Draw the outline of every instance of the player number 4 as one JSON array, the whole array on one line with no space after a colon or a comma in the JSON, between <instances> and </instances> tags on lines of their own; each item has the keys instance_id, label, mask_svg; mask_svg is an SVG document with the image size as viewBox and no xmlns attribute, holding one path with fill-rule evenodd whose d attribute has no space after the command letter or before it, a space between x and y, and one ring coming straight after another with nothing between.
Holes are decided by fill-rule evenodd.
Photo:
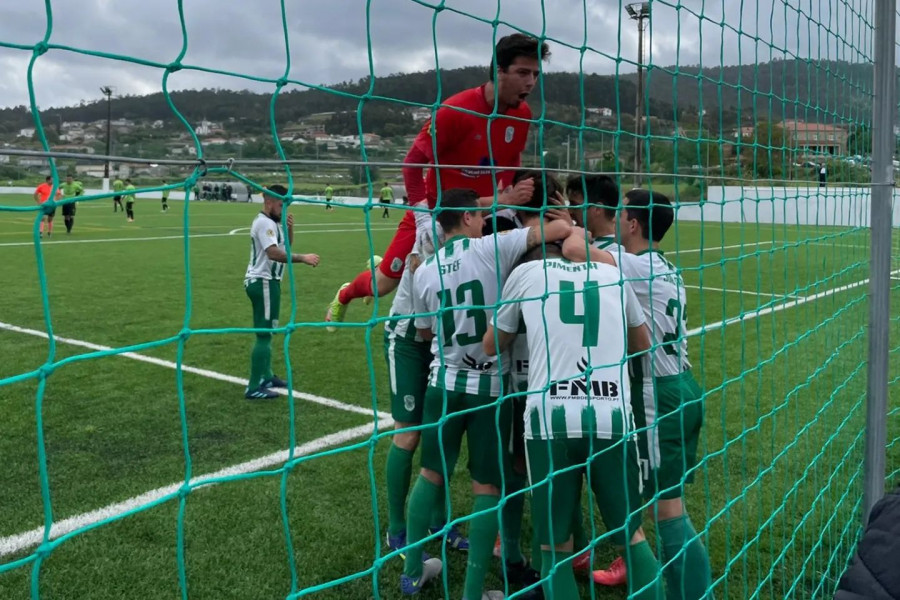
<instances>
[{"instance_id":1,"label":"player number 4","mask_svg":"<svg viewBox=\"0 0 900 600\"><path fill-rule=\"evenodd\" d=\"M599 338L599 321L600 305L599 286L596 281L587 281L581 292L583 303L583 314L576 314L576 294L575 283L570 281L560 281L560 294L559 313L560 321L564 323L582 326L582 346L587 347L597 347Z\"/></svg>"}]
</instances>

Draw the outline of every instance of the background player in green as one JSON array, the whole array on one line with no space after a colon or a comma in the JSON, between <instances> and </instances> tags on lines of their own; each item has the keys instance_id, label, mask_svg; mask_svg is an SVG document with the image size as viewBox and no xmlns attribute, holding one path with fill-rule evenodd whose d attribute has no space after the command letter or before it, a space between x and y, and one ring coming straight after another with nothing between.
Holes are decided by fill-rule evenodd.
<instances>
[{"instance_id":1,"label":"background player in green","mask_svg":"<svg viewBox=\"0 0 900 600\"><path fill-rule=\"evenodd\" d=\"M583 475L587 475L603 520L619 545L629 544L628 561L633 570L633 591L648 587L633 598L661 599L662 585L658 578L659 565L640 527L641 515L640 473L625 356L650 349L650 339L642 309L628 283L620 285L619 270L607 264L571 262L563 258L558 246L546 245L545 256L537 248L526 257L534 259L515 268L503 288L503 302L497 311L496 334L490 326L483 337L485 354L498 354L511 344L524 321L528 350L528 391L524 432L534 506L532 516L542 547L542 577L549 578L544 584L545 597L557 600L577 600L579 596L572 567L573 539L573 516L580 502ZM552 474L552 484L543 484Z\"/></svg>"},{"instance_id":2,"label":"background player in green","mask_svg":"<svg viewBox=\"0 0 900 600\"><path fill-rule=\"evenodd\" d=\"M124 183L120 178L116 178L113 183L113 190L115 194L113 198L114 202L114 213L120 208L124 211L125 210L121 200L122 196L122 191L126 188Z\"/></svg>"},{"instance_id":3,"label":"background player in green","mask_svg":"<svg viewBox=\"0 0 900 600\"><path fill-rule=\"evenodd\" d=\"M384 205L382 214L382 218L389 218L389 206L394 202L393 190L386 181L380 191L380 202Z\"/></svg>"},{"instance_id":4,"label":"background player in green","mask_svg":"<svg viewBox=\"0 0 900 600\"><path fill-rule=\"evenodd\" d=\"M125 179L125 186L124 190L125 196L126 216L127 222L133 222L134 220L135 188L130 179Z\"/></svg>"},{"instance_id":5,"label":"background player in green","mask_svg":"<svg viewBox=\"0 0 900 600\"><path fill-rule=\"evenodd\" d=\"M168 208L168 200L170 192L170 189L165 189L161 191L162 212L167 212ZM162 185L167 185L167 181L163 179Z\"/></svg>"},{"instance_id":6,"label":"background player in green","mask_svg":"<svg viewBox=\"0 0 900 600\"><path fill-rule=\"evenodd\" d=\"M83 184L79 181L75 181L72 175L68 175L65 182L61 187L65 199L81 196L83 193ZM62 205L62 212L67 234L71 233L74 223L74 219L76 212L77 202L71 202Z\"/></svg>"},{"instance_id":7,"label":"background player in green","mask_svg":"<svg viewBox=\"0 0 900 600\"><path fill-rule=\"evenodd\" d=\"M270 329L278 327L280 303L280 282L286 262L306 264L315 267L320 262L317 254L287 254L283 242L280 224L283 212L283 201L281 197L287 194L287 189L278 183L267 188L272 194L263 192L263 208L253 221L251 228L251 254L244 281L245 291L251 302L253 311L253 325L255 329ZM246 399L270 399L279 396L269 388L286 386L286 382L275 376L271 366L271 332L256 332L256 340L252 351L250 376L245 393ZM293 244L293 215L286 216L289 243Z\"/></svg>"},{"instance_id":8,"label":"background player in green","mask_svg":"<svg viewBox=\"0 0 900 600\"><path fill-rule=\"evenodd\" d=\"M431 511L458 459L463 436L466 436L474 500L473 513L482 513L470 521L469 548L463 599L502 598L502 592L483 592L484 582L498 529L497 509L503 478L502 456L498 448L508 436L511 419L510 403L498 404L502 378L508 371L508 363L483 354L482 339L490 316L490 307L497 301L500 285L524 253L542 242L542 236L548 242L563 240L572 229L567 214L539 228L522 228L483 238L484 219L476 190L453 188L444 192L437 218L446 238L444 245L416 271L413 282L415 325L423 339L431 340L433 359L423 413L423 425L432 425L422 430L421 472L410 495L407 522L407 542L412 545L424 538L431 516ZM404 594L416 594L427 580L440 573L423 567L420 547L409 549L400 582ZM437 426L445 411L451 418ZM478 308L452 310L466 305Z\"/></svg>"},{"instance_id":9,"label":"background player in green","mask_svg":"<svg viewBox=\"0 0 900 600\"><path fill-rule=\"evenodd\" d=\"M327 184L324 192L326 201L326 211L333 210L332 202L333 194L334 193L333 188L331 184Z\"/></svg>"}]
</instances>

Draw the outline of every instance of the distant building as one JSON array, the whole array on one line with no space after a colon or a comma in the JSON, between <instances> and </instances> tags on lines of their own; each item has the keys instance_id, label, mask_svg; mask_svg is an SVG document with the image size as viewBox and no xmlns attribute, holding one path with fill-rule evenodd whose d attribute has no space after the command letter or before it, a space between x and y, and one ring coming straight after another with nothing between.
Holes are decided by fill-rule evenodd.
<instances>
[{"instance_id":1,"label":"distant building","mask_svg":"<svg viewBox=\"0 0 900 600\"><path fill-rule=\"evenodd\" d=\"M19 130L18 137L27 137L29 138L33 136L35 132L35 128L24 128Z\"/></svg>"},{"instance_id":2,"label":"distant building","mask_svg":"<svg viewBox=\"0 0 900 600\"><path fill-rule=\"evenodd\" d=\"M784 120L781 125L784 130L786 145L809 152L821 154L841 155L846 154L847 144L849 135L848 131L841 127L822 123L810 123L794 120Z\"/></svg>"},{"instance_id":3,"label":"distant building","mask_svg":"<svg viewBox=\"0 0 900 600\"><path fill-rule=\"evenodd\" d=\"M603 117L613 117L613 111L611 108L603 107L589 107L585 110L590 114L597 115Z\"/></svg>"}]
</instances>

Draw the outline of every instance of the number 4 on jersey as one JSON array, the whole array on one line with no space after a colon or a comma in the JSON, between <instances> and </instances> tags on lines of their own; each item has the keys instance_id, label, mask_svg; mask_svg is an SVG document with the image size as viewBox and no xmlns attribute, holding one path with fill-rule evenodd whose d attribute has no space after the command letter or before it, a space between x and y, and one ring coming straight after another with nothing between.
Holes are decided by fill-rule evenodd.
<instances>
[{"instance_id":1,"label":"number 4 on jersey","mask_svg":"<svg viewBox=\"0 0 900 600\"><path fill-rule=\"evenodd\" d=\"M561 322L568 324L579 325L583 327L582 343L584 347L596 347L599 339L599 319L600 305L599 286L596 281L588 281L581 292L583 299L583 314L576 314L575 293L576 295L575 283L571 281L560 281L560 293L559 316Z\"/></svg>"}]
</instances>

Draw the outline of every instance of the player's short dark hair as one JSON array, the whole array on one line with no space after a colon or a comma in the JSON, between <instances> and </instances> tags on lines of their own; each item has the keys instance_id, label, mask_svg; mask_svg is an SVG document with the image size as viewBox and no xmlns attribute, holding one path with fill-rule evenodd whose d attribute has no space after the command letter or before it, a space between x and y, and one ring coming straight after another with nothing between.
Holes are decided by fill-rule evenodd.
<instances>
[{"instance_id":1,"label":"player's short dark hair","mask_svg":"<svg viewBox=\"0 0 900 600\"><path fill-rule=\"evenodd\" d=\"M610 219L615 218L617 209L620 204L619 189L613 177L603 174L590 174L580 175L576 174L569 177L566 184L566 194L576 193L581 195L584 203L603 208L606 215Z\"/></svg>"},{"instance_id":2,"label":"player's short dark hair","mask_svg":"<svg viewBox=\"0 0 900 600\"><path fill-rule=\"evenodd\" d=\"M464 209L474 209L478 208L478 194L474 190L466 188L452 188L442 192L436 211L436 219L445 232L458 228L462 221L464 213L469 211Z\"/></svg>"},{"instance_id":3,"label":"player's short dark hair","mask_svg":"<svg viewBox=\"0 0 900 600\"><path fill-rule=\"evenodd\" d=\"M502 38L497 42L491 62L489 74L490 81L494 81L495 64L498 70L506 71L517 58L521 57L545 60L550 56L549 48L546 42L541 42L536 38L520 33L515 33Z\"/></svg>"},{"instance_id":4,"label":"player's short dark hair","mask_svg":"<svg viewBox=\"0 0 900 600\"><path fill-rule=\"evenodd\" d=\"M660 242L674 221L674 210L668 197L660 193L642 189L634 189L625 194L629 204L624 206L628 219L636 219L641 226L643 238L655 242Z\"/></svg>"},{"instance_id":5,"label":"player's short dark hair","mask_svg":"<svg viewBox=\"0 0 900 600\"><path fill-rule=\"evenodd\" d=\"M561 244L557 242L551 242L544 244L540 244L527 251L522 257L518 264L522 264L533 261L545 259L559 258L563 258L563 254Z\"/></svg>"},{"instance_id":6,"label":"player's short dark hair","mask_svg":"<svg viewBox=\"0 0 900 600\"><path fill-rule=\"evenodd\" d=\"M51 182L52 180L52 176L49 175L45 177L45 181L47 182Z\"/></svg>"},{"instance_id":7,"label":"player's short dark hair","mask_svg":"<svg viewBox=\"0 0 900 600\"><path fill-rule=\"evenodd\" d=\"M280 196L286 196L288 191L286 187L280 184L274 184L267 186L267 190L271 192Z\"/></svg>"},{"instance_id":8,"label":"player's short dark hair","mask_svg":"<svg viewBox=\"0 0 900 600\"><path fill-rule=\"evenodd\" d=\"M539 209L544 208L548 205L553 205L557 193L563 192L563 187L557 178L550 173L538 170L522 170L516 172L512 181L513 185L523 180L530 178L534 180L534 190L531 198L521 206L525 208Z\"/></svg>"}]
</instances>

